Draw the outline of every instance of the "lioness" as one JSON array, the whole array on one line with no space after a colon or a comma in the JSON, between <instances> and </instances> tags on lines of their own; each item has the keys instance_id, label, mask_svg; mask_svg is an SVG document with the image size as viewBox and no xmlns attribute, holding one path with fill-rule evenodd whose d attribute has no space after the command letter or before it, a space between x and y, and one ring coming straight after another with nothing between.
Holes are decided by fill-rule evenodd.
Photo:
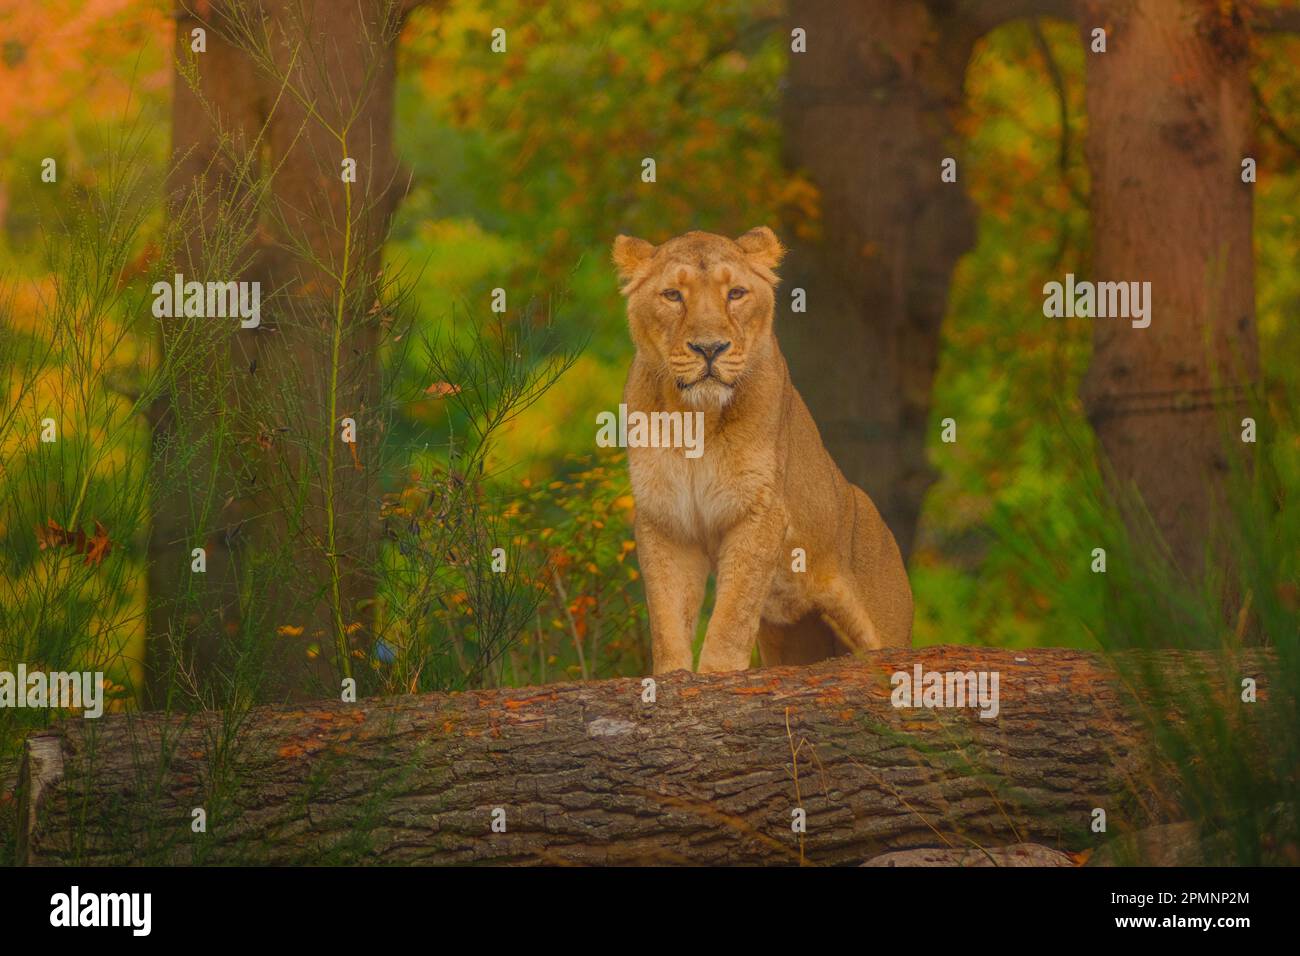
<instances>
[{"instance_id":1,"label":"lioness","mask_svg":"<svg viewBox=\"0 0 1300 956\"><path fill-rule=\"evenodd\" d=\"M648 602L655 673L692 667L692 643L710 571L717 575L716 600L699 659L700 672L747 669L756 639L763 664L806 663L860 649L910 645L913 606L910 587L896 542L867 495L846 480L825 450L817 428L792 382L773 330L776 266L785 252L772 230L761 226L733 240L706 232L690 232L659 245L621 235L614 241L613 258L621 280L635 352L624 395L628 413L704 412L703 454L691 459L678 447L629 447L629 467L636 508L635 536Z\"/></svg>"}]
</instances>

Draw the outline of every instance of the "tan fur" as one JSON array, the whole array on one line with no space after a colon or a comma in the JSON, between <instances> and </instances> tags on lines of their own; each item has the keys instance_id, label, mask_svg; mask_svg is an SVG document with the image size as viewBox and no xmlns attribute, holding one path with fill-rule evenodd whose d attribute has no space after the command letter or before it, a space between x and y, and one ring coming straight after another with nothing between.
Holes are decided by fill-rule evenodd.
<instances>
[{"instance_id":1,"label":"tan fur","mask_svg":"<svg viewBox=\"0 0 1300 956\"><path fill-rule=\"evenodd\" d=\"M692 667L692 643L709 573L717 575L716 600L699 659L700 672L746 669L757 642L763 663L807 663L848 651L911 644L912 595L896 542L866 494L845 479L824 448L817 427L793 385L773 331L776 268L785 250L765 226L733 240L704 232L690 232L659 245L619 235L612 251L628 301L629 326L636 351L624 393L629 412L705 412L703 455L688 459L680 448L632 447L627 452L636 508L635 536L649 604L654 670L658 673ZM731 343L710 361L688 344L710 346ZM806 572L792 571L794 548L806 551ZM662 294L671 288L682 300L673 302ZM747 290L737 299L728 298L730 289Z\"/></svg>"}]
</instances>

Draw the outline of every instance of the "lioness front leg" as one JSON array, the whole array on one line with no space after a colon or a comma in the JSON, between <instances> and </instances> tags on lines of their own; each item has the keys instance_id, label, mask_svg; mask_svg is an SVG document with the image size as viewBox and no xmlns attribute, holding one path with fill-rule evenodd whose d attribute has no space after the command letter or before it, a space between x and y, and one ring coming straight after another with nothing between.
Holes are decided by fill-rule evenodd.
<instances>
[{"instance_id":1,"label":"lioness front leg","mask_svg":"<svg viewBox=\"0 0 1300 956\"><path fill-rule=\"evenodd\" d=\"M700 656L699 669L700 673L747 669L757 638L761 613L776 572L786 528L786 517L782 508L770 507L755 509L723 538L719 551L716 599Z\"/></svg>"},{"instance_id":2,"label":"lioness front leg","mask_svg":"<svg viewBox=\"0 0 1300 956\"><path fill-rule=\"evenodd\" d=\"M706 587L709 565L707 554L700 548L671 538L649 520L638 516L635 527L638 558L646 593L651 634L653 673L658 674L680 669L692 669L692 646Z\"/></svg>"}]
</instances>

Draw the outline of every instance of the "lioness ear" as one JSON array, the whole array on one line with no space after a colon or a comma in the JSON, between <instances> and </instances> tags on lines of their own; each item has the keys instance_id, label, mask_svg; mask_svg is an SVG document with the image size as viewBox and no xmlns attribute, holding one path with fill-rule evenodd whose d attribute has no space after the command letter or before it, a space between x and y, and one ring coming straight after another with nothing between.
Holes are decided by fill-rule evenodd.
<instances>
[{"instance_id":1,"label":"lioness ear","mask_svg":"<svg viewBox=\"0 0 1300 956\"><path fill-rule=\"evenodd\" d=\"M769 270L775 267L784 256L785 250L772 230L765 226L751 229L735 240L738 246L757 264Z\"/></svg>"},{"instance_id":2,"label":"lioness ear","mask_svg":"<svg viewBox=\"0 0 1300 956\"><path fill-rule=\"evenodd\" d=\"M644 240L624 235L618 235L613 244L612 257L618 273L620 281L623 285L622 291L625 295L631 291L632 284L640 267L650 259L656 249L652 244Z\"/></svg>"}]
</instances>

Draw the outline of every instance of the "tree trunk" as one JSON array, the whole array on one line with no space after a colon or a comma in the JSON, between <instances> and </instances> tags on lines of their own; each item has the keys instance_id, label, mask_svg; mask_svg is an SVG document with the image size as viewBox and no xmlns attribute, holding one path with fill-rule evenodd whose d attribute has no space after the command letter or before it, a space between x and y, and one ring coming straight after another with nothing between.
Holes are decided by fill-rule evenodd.
<instances>
[{"instance_id":1,"label":"tree trunk","mask_svg":"<svg viewBox=\"0 0 1300 956\"><path fill-rule=\"evenodd\" d=\"M869 493L896 538L905 560L911 549L923 498L935 476L926 461L926 436L932 388L952 270L975 240L975 211L961 184L940 182L940 161L960 155L953 120L961 102L964 73L977 33L964 18L934 16L924 0L867 0L850 6L832 0L791 4L790 25L807 30L808 51L791 53L784 113L786 164L808 175L819 191L820 218L790 221L791 253L782 270L785 295L797 287L807 291L806 315L783 308L779 335L795 382L818 424L829 452L848 478Z\"/></svg>"},{"instance_id":2,"label":"tree trunk","mask_svg":"<svg viewBox=\"0 0 1300 956\"><path fill-rule=\"evenodd\" d=\"M1249 408L1243 401L1258 372L1253 277L1251 186L1242 182L1242 160L1248 156L1253 109L1248 72L1248 37L1237 5L1185 0L1135 0L1125 3L1085 3L1081 26L1088 45L1093 27L1107 28L1107 52L1087 54L1087 153L1092 179L1093 280L1151 282L1150 327L1135 329L1127 319L1094 318L1094 357L1082 388L1082 398L1120 489L1136 488L1178 566L1192 578L1201 573L1215 509L1222 508L1230 455L1247 455L1251 447L1222 433L1219 416L1227 411L1235 428ZM1132 507L1126 517L1133 532L1141 535L1146 519Z\"/></svg>"},{"instance_id":3,"label":"tree trunk","mask_svg":"<svg viewBox=\"0 0 1300 956\"><path fill-rule=\"evenodd\" d=\"M658 679L655 702L644 702L643 681L634 679L255 709L237 718L209 711L186 718L156 714L68 720L28 738L20 786L20 860L34 864L151 862L610 863L861 863L884 852L926 846L995 846L1030 841L1078 851L1106 837L1089 832L1093 807L1105 808L1112 835L1149 824L1159 782L1117 676L1095 655L1076 651L935 648L875 651L863 659L712 675L669 674ZM968 709L894 708L890 676L920 661L926 670L999 672L999 713L989 720ZM1207 663L1197 655L1163 651L1159 662L1176 685ZM196 807L206 811L207 833L191 832ZM795 809L806 811L806 836L792 831ZM495 810L506 831L492 830Z\"/></svg>"},{"instance_id":4,"label":"tree trunk","mask_svg":"<svg viewBox=\"0 0 1300 956\"><path fill-rule=\"evenodd\" d=\"M181 232L177 270L198 281L258 280L262 291L261 326L244 330L233 319L163 320L163 348L189 357L154 411L155 495L149 553L148 702L163 707L180 667L188 684L203 689L233 643L289 626L274 655L255 665L275 684L272 692L321 694L338 687L336 638L344 632L350 647L364 646L378 508L373 488L379 432L375 396L378 374L374 281L384 234L401 189L392 143L396 32L402 10L384 0L326 0L307 6L288 0L262 0L257 4L176 3L178 65L194 59L197 90L177 70L173 106L173 171L168 183L170 211ZM340 440L340 419L356 420L357 442L350 448ZM349 194L341 173L344 158L356 159L356 181ZM191 55L191 30L205 28L207 51ZM206 571L192 571L192 548L206 548Z\"/></svg>"}]
</instances>

